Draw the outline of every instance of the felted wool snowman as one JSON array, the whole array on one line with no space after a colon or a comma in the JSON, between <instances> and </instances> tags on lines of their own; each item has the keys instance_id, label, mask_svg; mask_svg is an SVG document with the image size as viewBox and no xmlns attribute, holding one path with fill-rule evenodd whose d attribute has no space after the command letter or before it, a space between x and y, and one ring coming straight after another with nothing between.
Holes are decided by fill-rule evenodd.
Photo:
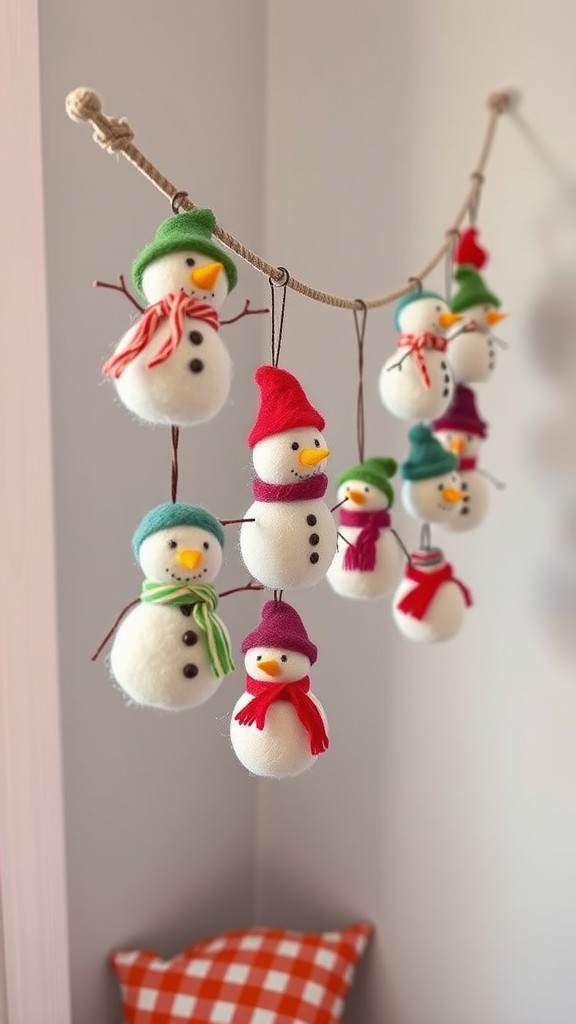
<instances>
[{"instance_id":1,"label":"felted wool snowman","mask_svg":"<svg viewBox=\"0 0 576 1024\"><path fill-rule=\"evenodd\" d=\"M478 414L473 390L460 383L456 389L453 401L448 409L433 425L434 435L444 448L457 457L463 497L458 514L443 524L446 529L455 532L462 532L475 528L487 517L489 503L488 481L478 472L478 461L481 443L487 438L487 424Z\"/></svg>"},{"instance_id":2,"label":"felted wool snowman","mask_svg":"<svg viewBox=\"0 0 576 1024\"><path fill-rule=\"evenodd\" d=\"M324 501L328 480L323 470L330 454L323 435L325 419L312 407L299 381L286 370L270 366L261 366L256 370L255 379L260 389L260 409L248 439L257 476L253 482L254 502L245 514L240 534L240 543L243 560L251 576L266 587L276 590L304 588L315 585L325 576L336 551L336 527L331 513Z\"/></svg>"},{"instance_id":3,"label":"felted wool snowman","mask_svg":"<svg viewBox=\"0 0 576 1024\"><path fill-rule=\"evenodd\" d=\"M338 594L349 598L370 599L382 597L392 589L401 574L401 556L399 544L392 530L390 511L394 502L394 492L390 479L397 472L397 463L392 458L372 457L342 473L337 478L338 489L337 500L345 503L339 510L339 532L344 539L337 552L327 573L328 582Z\"/></svg>"},{"instance_id":4,"label":"felted wool snowman","mask_svg":"<svg viewBox=\"0 0 576 1024\"><path fill-rule=\"evenodd\" d=\"M395 327L400 332L397 343L398 350L385 364L379 377L379 389L382 402L391 413L399 418L428 420L440 415L450 402L454 385L452 372L446 354L447 347L446 332L461 319L460 315L450 310L445 300L438 294L428 291L412 291L403 297L397 305L395 313Z\"/></svg>"},{"instance_id":5,"label":"felted wool snowman","mask_svg":"<svg viewBox=\"0 0 576 1024\"><path fill-rule=\"evenodd\" d=\"M137 256L132 268L133 284L150 305L124 335L111 358L104 365L102 373L113 378L121 401L132 412L145 421L156 424L190 426L211 420L222 408L230 392L232 368L230 356L220 337L218 311L237 280L237 270L229 255L211 238L216 222L214 214L205 208L170 216L158 227L154 240Z\"/></svg>"},{"instance_id":6,"label":"felted wool snowman","mask_svg":"<svg viewBox=\"0 0 576 1024\"><path fill-rule=\"evenodd\" d=\"M255 775L279 778L298 775L310 768L329 745L326 717L321 704L310 692L309 669L317 661L317 648L310 640L300 617L294 608L285 602L271 600L263 606L260 624L244 639L241 649L245 656L246 678L246 691L236 704L231 718L230 735L233 748L242 765Z\"/></svg>"},{"instance_id":7,"label":"felted wool snowman","mask_svg":"<svg viewBox=\"0 0 576 1024\"><path fill-rule=\"evenodd\" d=\"M404 576L393 598L393 618L400 632L409 640L422 643L431 643L449 640L457 634L463 623L465 610L472 605L472 597L467 587L459 580L454 577L452 566L447 563L441 550L436 547L416 551L411 556L411 562L406 565Z\"/></svg>"},{"instance_id":8,"label":"felted wool snowman","mask_svg":"<svg viewBox=\"0 0 576 1024\"><path fill-rule=\"evenodd\" d=\"M223 559L224 532L218 520L203 508L183 503L166 503L149 511L135 531L132 543L133 552L145 576L139 603L120 625L111 650L110 665L113 678L135 703L152 707L178 710L195 707L203 703L215 693L224 677L234 670L227 629L215 613L218 603L218 596L212 584L221 567Z\"/></svg>"},{"instance_id":9,"label":"felted wool snowman","mask_svg":"<svg viewBox=\"0 0 576 1024\"><path fill-rule=\"evenodd\" d=\"M449 339L448 357L457 383L486 382L492 375L496 362L495 341L491 333L496 324L505 318L506 314L499 312L500 301L494 293L489 290L477 269L471 265L463 264L455 270L454 277L459 286L451 301L452 311L461 315L462 321L453 337Z\"/></svg>"},{"instance_id":10,"label":"felted wool snowman","mask_svg":"<svg viewBox=\"0 0 576 1024\"><path fill-rule=\"evenodd\" d=\"M410 450L408 459L402 464L401 473L404 480L401 494L403 506L411 517L426 523L445 523L458 516L464 496L461 486L461 478L457 471L458 459L454 454L445 450L432 434L431 429L423 424L416 424L409 431Z\"/></svg>"}]
</instances>

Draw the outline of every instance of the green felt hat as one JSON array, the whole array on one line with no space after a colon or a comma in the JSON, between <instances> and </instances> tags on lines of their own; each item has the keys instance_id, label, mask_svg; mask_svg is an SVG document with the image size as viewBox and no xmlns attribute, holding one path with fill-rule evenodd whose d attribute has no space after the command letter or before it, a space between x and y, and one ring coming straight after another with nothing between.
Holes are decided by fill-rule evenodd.
<instances>
[{"instance_id":1,"label":"green felt hat","mask_svg":"<svg viewBox=\"0 0 576 1024\"><path fill-rule=\"evenodd\" d=\"M147 537L161 530L183 525L198 527L211 533L218 541L221 547L224 547L225 535L221 523L209 512L204 508L180 502L162 504L149 511L140 522L132 538L132 548L134 556L137 560L141 545Z\"/></svg>"},{"instance_id":2,"label":"green felt hat","mask_svg":"<svg viewBox=\"0 0 576 1024\"><path fill-rule=\"evenodd\" d=\"M396 329L401 331L400 324L401 314L406 307L416 301L420 300L433 299L438 300L444 304L447 302L442 296L435 292L427 290L414 289L401 297L395 308L394 319Z\"/></svg>"},{"instance_id":3,"label":"green felt hat","mask_svg":"<svg viewBox=\"0 0 576 1024\"><path fill-rule=\"evenodd\" d=\"M389 479L394 476L398 468L397 463L394 459L376 456L371 457L343 472L337 478L337 487L349 481L357 480L373 486L385 494L388 500L389 507L392 507L394 500L394 491Z\"/></svg>"},{"instance_id":4,"label":"green felt hat","mask_svg":"<svg viewBox=\"0 0 576 1024\"><path fill-rule=\"evenodd\" d=\"M401 471L404 480L414 481L423 480L445 475L454 471L458 464L458 458L453 454L445 450L428 427L423 424L417 424L410 429L408 436L410 444L409 458L402 464Z\"/></svg>"},{"instance_id":5,"label":"green felt hat","mask_svg":"<svg viewBox=\"0 0 576 1024\"><path fill-rule=\"evenodd\" d=\"M482 305L489 305L496 308L500 307L501 303L497 296L488 289L480 273L471 265L463 264L455 270L454 277L460 286L450 302L452 312L459 313L475 306Z\"/></svg>"},{"instance_id":6,"label":"green felt hat","mask_svg":"<svg viewBox=\"0 0 576 1024\"><path fill-rule=\"evenodd\" d=\"M157 259L171 252L184 251L194 251L210 257L215 261L222 263L227 277L229 293L237 284L237 268L227 252L216 243L212 237L216 224L215 214L209 209L195 209L171 216L161 223L157 230L154 239L138 255L132 264L132 281L142 296L142 275L147 266Z\"/></svg>"}]
</instances>

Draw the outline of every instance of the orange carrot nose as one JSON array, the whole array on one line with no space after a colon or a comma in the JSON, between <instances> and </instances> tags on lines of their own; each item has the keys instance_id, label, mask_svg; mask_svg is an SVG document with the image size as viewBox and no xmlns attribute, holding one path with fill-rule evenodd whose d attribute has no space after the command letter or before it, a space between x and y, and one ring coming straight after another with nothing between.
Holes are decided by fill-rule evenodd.
<instances>
[{"instance_id":1,"label":"orange carrot nose","mask_svg":"<svg viewBox=\"0 0 576 1024\"><path fill-rule=\"evenodd\" d=\"M190 571L194 571L201 562L203 558L203 554L201 551L193 549L182 549L176 555L176 561Z\"/></svg>"},{"instance_id":2,"label":"orange carrot nose","mask_svg":"<svg viewBox=\"0 0 576 1024\"><path fill-rule=\"evenodd\" d=\"M448 328L454 325L463 319L463 315L449 312L443 312L439 315L438 320L439 324L444 328Z\"/></svg>"},{"instance_id":3,"label":"orange carrot nose","mask_svg":"<svg viewBox=\"0 0 576 1024\"><path fill-rule=\"evenodd\" d=\"M464 496L463 492L451 487L445 487L442 492L442 496L444 500L450 503L456 503L462 501Z\"/></svg>"},{"instance_id":4,"label":"orange carrot nose","mask_svg":"<svg viewBox=\"0 0 576 1024\"><path fill-rule=\"evenodd\" d=\"M360 505L365 504L366 500L365 494L361 491L350 489L347 495L350 500L354 503Z\"/></svg>"},{"instance_id":5,"label":"orange carrot nose","mask_svg":"<svg viewBox=\"0 0 576 1024\"><path fill-rule=\"evenodd\" d=\"M461 456L465 449L466 445L465 439L460 437L461 438L454 438L450 443L450 449L456 456Z\"/></svg>"},{"instance_id":6,"label":"orange carrot nose","mask_svg":"<svg viewBox=\"0 0 576 1024\"><path fill-rule=\"evenodd\" d=\"M280 663L275 659L270 659L268 660L257 662L257 668L266 674L272 677L277 677L280 673Z\"/></svg>"},{"instance_id":7,"label":"orange carrot nose","mask_svg":"<svg viewBox=\"0 0 576 1024\"><path fill-rule=\"evenodd\" d=\"M190 278L192 284L204 290L211 290L214 286L223 268L223 264L219 262L214 262L209 264L199 267L191 271Z\"/></svg>"},{"instance_id":8,"label":"orange carrot nose","mask_svg":"<svg viewBox=\"0 0 576 1024\"><path fill-rule=\"evenodd\" d=\"M500 322L508 316L508 314L499 311L495 309L490 309L486 314L486 320L489 325L494 326Z\"/></svg>"}]
</instances>

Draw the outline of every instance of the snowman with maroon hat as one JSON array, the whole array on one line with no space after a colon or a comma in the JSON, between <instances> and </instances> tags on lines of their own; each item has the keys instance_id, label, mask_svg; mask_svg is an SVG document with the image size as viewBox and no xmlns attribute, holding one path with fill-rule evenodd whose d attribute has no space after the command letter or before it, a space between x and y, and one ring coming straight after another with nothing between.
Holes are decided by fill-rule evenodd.
<instances>
[{"instance_id":1,"label":"snowman with maroon hat","mask_svg":"<svg viewBox=\"0 0 576 1024\"><path fill-rule=\"evenodd\" d=\"M283 600L270 600L263 606L260 624L244 639L241 649L245 656L246 690L235 705L230 726L231 743L239 760L252 774L276 778L295 776L310 768L329 745L326 717L321 704L310 692L309 670L317 658L317 648L310 640L300 617L294 608Z\"/></svg>"},{"instance_id":2,"label":"snowman with maroon hat","mask_svg":"<svg viewBox=\"0 0 576 1024\"><path fill-rule=\"evenodd\" d=\"M433 426L434 435L443 447L457 457L463 498L457 515L444 523L445 528L455 532L462 532L475 528L486 518L489 503L488 484L478 467L480 449L487 436L488 424L478 415L474 390L460 383L456 389L453 400L444 414L434 421Z\"/></svg>"},{"instance_id":3,"label":"snowman with maroon hat","mask_svg":"<svg viewBox=\"0 0 576 1024\"><path fill-rule=\"evenodd\" d=\"M337 530L330 510L323 499L329 482L323 468L330 453L322 433L325 423L323 416L311 405L299 381L285 369L266 365L257 369L255 379L260 389L260 408L248 440L257 477L253 481L254 502L245 514L240 533L240 543L243 560L252 577L266 587L276 590L301 588L315 585L325 576L336 551Z\"/></svg>"}]
</instances>

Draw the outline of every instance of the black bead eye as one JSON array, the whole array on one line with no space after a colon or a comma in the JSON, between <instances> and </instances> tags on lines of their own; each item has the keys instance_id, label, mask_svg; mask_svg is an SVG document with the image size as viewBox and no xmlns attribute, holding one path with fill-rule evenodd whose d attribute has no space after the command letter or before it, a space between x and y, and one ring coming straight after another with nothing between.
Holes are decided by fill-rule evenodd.
<instances>
[{"instance_id":1,"label":"black bead eye","mask_svg":"<svg viewBox=\"0 0 576 1024\"><path fill-rule=\"evenodd\" d=\"M320 443L319 439L315 439L314 441L314 445L318 448L320 447Z\"/></svg>"},{"instance_id":2,"label":"black bead eye","mask_svg":"<svg viewBox=\"0 0 576 1024\"><path fill-rule=\"evenodd\" d=\"M190 267L194 267L196 262L194 258L190 257L189 257L187 258L186 259L186 265Z\"/></svg>"},{"instance_id":3,"label":"black bead eye","mask_svg":"<svg viewBox=\"0 0 576 1024\"><path fill-rule=\"evenodd\" d=\"M438 490L443 492L444 486L441 482L438 486Z\"/></svg>"},{"instance_id":4,"label":"black bead eye","mask_svg":"<svg viewBox=\"0 0 576 1024\"><path fill-rule=\"evenodd\" d=\"M204 550L208 550L210 546L209 544L210 543L205 541L204 543L203 541L203 546Z\"/></svg>"},{"instance_id":5,"label":"black bead eye","mask_svg":"<svg viewBox=\"0 0 576 1024\"><path fill-rule=\"evenodd\" d=\"M259 661L261 661L262 656L260 655L258 655L256 659L257 663Z\"/></svg>"},{"instance_id":6,"label":"black bead eye","mask_svg":"<svg viewBox=\"0 0 576 1024\"><path fill-rule=\"evenodd\" d=\"M168 547L172 549L176 548L177 546L177 542L174 540L170 540L168 544Z\"/></svg>"},{"instance_id":7,"label":"black bead eye","mask_svg":"<svg viewBox=\"0 0 576 1024\"><path fill-rule=\"evenodd\" d=\"M442 311L442 307L440 306L436 306L436 310L437 312L441 312Z\"/></svg>"},{"instance_id":8,"label":"black bead eye","mask_svg":"<svg viewBox=\"0 0 576 1024\"><path fill-rule=\"evenodd\" d=\"M298 442L294 441L291 445L292 450L296 451L297 450L298 450L300 446Z\"/></svg>"},{"instance_id":9,"label":"black bead eye","mask_svg":"<svg viewBox=\"0 0 576 1024\"><path fill-rule=\"evenodd\" d=\"M285 663L288 660L286 655L282 655L280 660Z\"/></svg>"},{"instance_id":10,"label":"black bead eye","mask_svg":"<svg viewBox=\"0 0 576 1024\"><path fill-rule=\"evenodd\" d=\"M364 489L365 493L369 493L369 488L367 485Z\"/></svg>"}]
</instances>

